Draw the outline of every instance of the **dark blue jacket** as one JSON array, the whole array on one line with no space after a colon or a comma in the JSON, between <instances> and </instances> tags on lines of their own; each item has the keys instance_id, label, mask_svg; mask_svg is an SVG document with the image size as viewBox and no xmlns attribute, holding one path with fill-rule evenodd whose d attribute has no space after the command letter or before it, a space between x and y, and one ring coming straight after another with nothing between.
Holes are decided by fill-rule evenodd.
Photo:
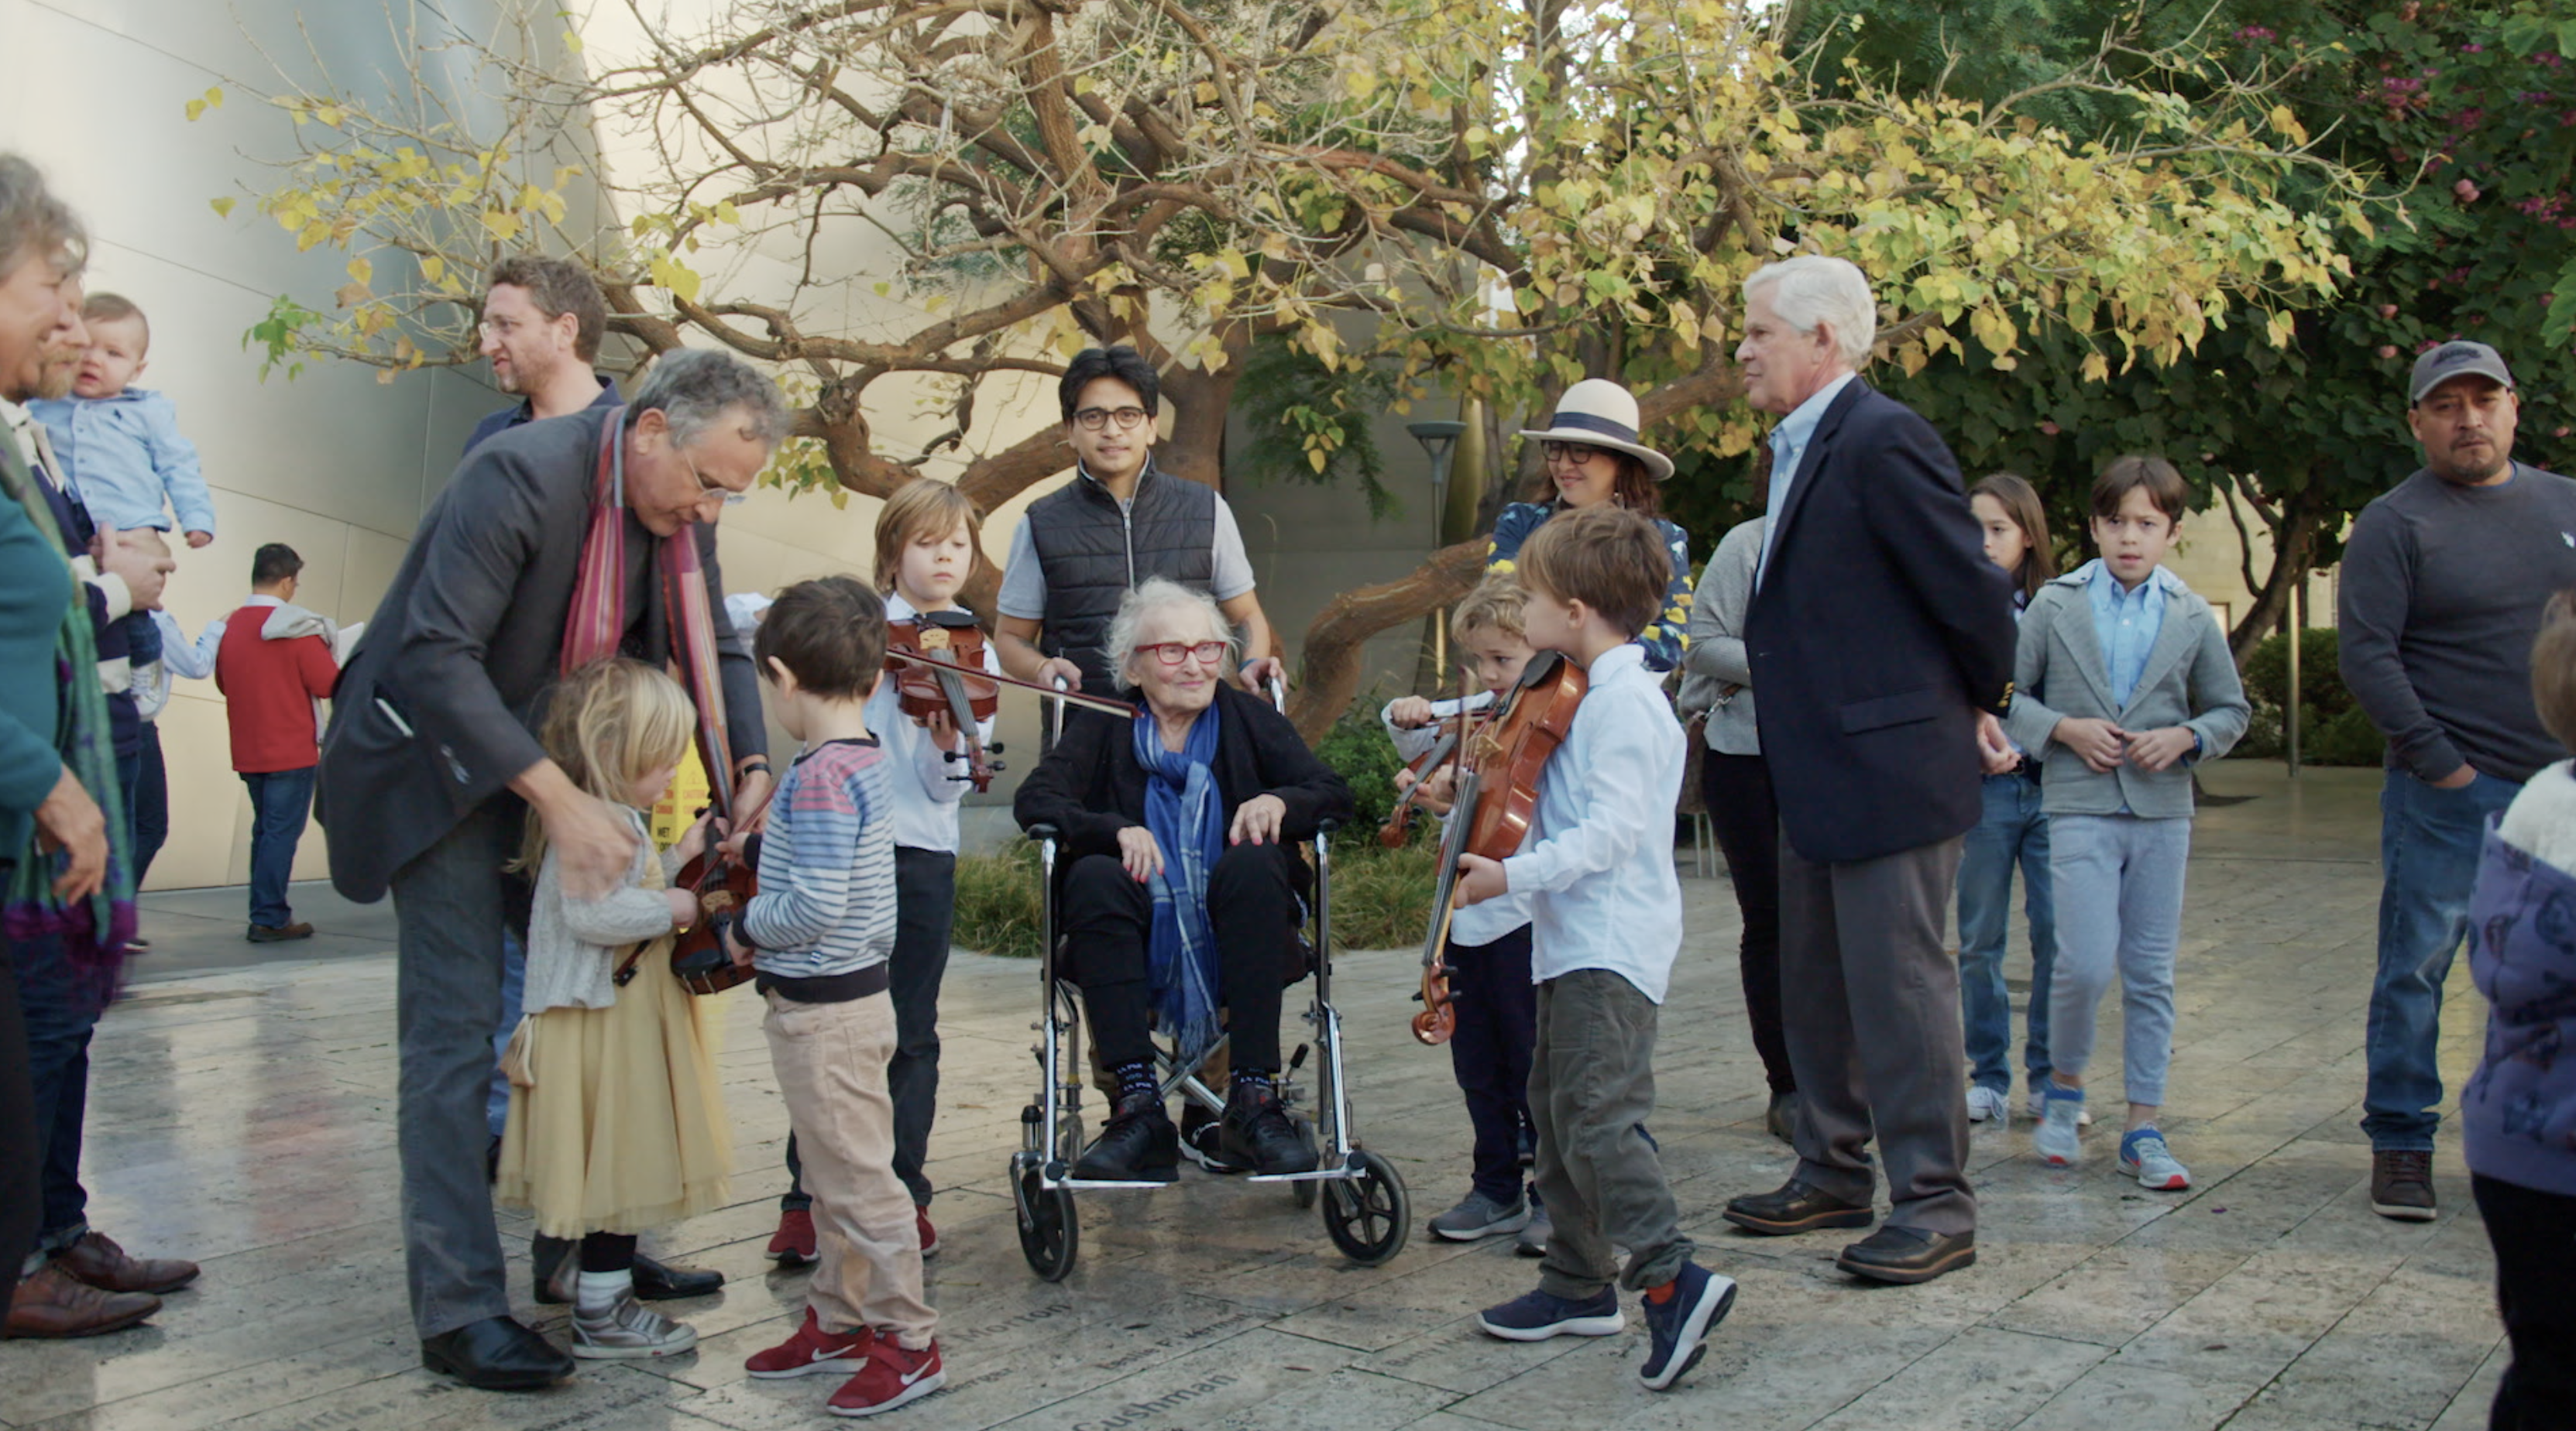
<instances>
[{"instance_id":1,"label":"dark blue jacket","mask_svg":"<svg viewBox=\"0 0 2576 1431\"><path fill-rule=\"evenodd\" d=\"M480 421L464 446L463 453L469 455L491 437L503 431L535 420L532 399L524 399L517 405L490 413ZM591 410L618 406L623 402L613 379L603 374L593 373L601 390L589 406Z\"/></svg>"},{"instance_id":2,"label":"dark blue jacket","mask_svg":"<svg viewBox=\"0 0 2576 1431\"><path fill-rule=\"evenodd\" d=\"M1836 864L1875 858L1961 836L1982 814L1982 776L1973 727L1979 709L2001 714L2009 703L2016 633L2008 575L1987 560L1955 461L1928 422L1896 401L1855 380L1830 403L1811 437L1770 536L1770 555L1747 614L1746 637L1762 752L1771 770L1787 840L1809 861Z\"/></svg>"}]
</instances>

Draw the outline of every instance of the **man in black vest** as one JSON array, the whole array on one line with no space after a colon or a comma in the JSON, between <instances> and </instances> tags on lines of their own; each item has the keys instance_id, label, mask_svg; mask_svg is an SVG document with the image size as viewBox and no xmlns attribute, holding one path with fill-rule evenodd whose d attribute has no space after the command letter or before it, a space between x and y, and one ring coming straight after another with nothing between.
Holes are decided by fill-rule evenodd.
<instances>
[{"instance_id":1,"label":"man in black vest","mask_svg":"<svg viewBox=\"0 0 2576 1431\"><path fill-rule=\"evenodd\" d=\"M1157 574L1213 596L1252 654L1239 673L1252 688L1285 673L1257 598L1253 572L1231 510L1213 488L1162 472L1152 461L1160 383L1154 368L1132 347L1083 350L1069 366L1059 388L1066 434L1080 461L1074 482L1034 503L1015 532L997 602L997 648L1007 675L1044 684L1060 677L1074 687L1106 692L1115 686L1105 660L1106 632L1126 591Z\"/></svg>"}]
</instances>

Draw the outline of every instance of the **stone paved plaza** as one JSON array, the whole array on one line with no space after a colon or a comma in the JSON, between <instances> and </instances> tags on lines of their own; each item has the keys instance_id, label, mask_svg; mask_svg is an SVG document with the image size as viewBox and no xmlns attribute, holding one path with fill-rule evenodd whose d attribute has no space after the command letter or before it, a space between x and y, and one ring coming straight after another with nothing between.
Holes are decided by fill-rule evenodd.
<instances>
[{"instance_id":1,"label":"stone paved plaza","mask_svg":"<svg viewBox=\"0 0 2576 1431\"><path fill-rule=\"evenodd\" d=\"M1440 1245L1419 1224L1464 1192L1468 1129L1443 1053L1414 1045L1405 1028L1415 957L1404 950L1350 955L1337 965L1363 1137L1410 1182L1416 1234L1389 1266L1354 1269L1282 1188L1226 1184L1186 1167L1178 1188L1084 1198L1080 1265L1062 1285L1037 1282L1021 1260L1003 1174L1031 1091L1032 966L960 953L946 983L944 1090L931 1167L945 1249L930 1263L950 1389L888 1419L900 1428L1529 1428L2304 1428L2480 1426L2502 1359L2487 1249L2449 1128L2437 1165L2442 1219L2401 1225L2371 1214L2359 1114L2376 889L2376 773L2219 765L2209 788L2257 798L2204 811L2192 873L2169 1134L2199 1181L2186 1195L2149 1194L2114 1175L2114 1113L2088 1138L2086 1166L2050 1172L2028 1154L2028 1121L1975 1133L1981 1263L1913 1290L1856 1284L1831 1265L1846 1232L1771 1241L1734 1234L1716 1215L1727 1197L1780 1182L1790 1154L1760 1131L1763 1087L1736 987L1734 907L1721 880L1685 876L1690 932L1664 1018L1656 1133L1701 1259L1743 1284L1702 1365L1671 1395L1637 1386L1642 1330L1608 1339L1509 1345L1480 1336L1469 1314L1530 1286L1536 1266L1495 1245ZM0 1344L0 1426L127 1431L167 1428L741 1428L818 1425L830 1379L750 1383L741 1360L793 1328L805 1281L766 1264L785 1126L748 995L728 996L724 1065L737 1142L736 1204L654 1238L659 1251L731 1277L720 1296L674 1306L704 1337L697 1353L654 1366L592 1366L552 1393L508 1398L460 1389L422 1371L404 1307L394 1146L393 958L354 935L333 958L225 971L152 971L100 1027L89 1124L93 1221L138 1252L201 1258L205 1276L144 1329L83 1342ZM2470 1063L2484 1014L2461 966L2453 982L2442 1066L2454 1085ZM561 1327L528 1301L524 1219L507 1219L516 1299L538 1325Z\"/></svg>"}]
</instances>

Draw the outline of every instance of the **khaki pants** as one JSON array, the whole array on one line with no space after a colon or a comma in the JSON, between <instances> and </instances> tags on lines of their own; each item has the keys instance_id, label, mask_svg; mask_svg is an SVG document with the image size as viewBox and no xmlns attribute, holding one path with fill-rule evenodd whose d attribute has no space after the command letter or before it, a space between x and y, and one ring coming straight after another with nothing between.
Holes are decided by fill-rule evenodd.
<instances>
[{"instance_id":1,"label":"khaki pants","mask_svg":"<svg viewBox=\"0 0 2576 1431\"><path fill-rule=\"evenodd\" d=\"M938 1318L924 1299L922 1262L913 1199L893 1171L894 1121L886 1071L898 1041L891 999L882 993L840 1003L804 1004L770 992L765 1026L777 1079L799 1144L805 1189L810 1195L820 1252L808 1299L822 1329L833 1333L869 1326L913 1351L931 1344Z\"/></svg>"}]
</instances>

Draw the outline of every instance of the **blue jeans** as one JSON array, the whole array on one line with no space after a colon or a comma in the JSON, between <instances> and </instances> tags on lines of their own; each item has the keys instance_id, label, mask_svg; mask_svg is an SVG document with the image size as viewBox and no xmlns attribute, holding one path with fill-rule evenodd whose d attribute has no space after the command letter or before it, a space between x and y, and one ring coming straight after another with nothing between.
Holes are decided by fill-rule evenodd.
<instances>
[{"instance_id":1,"label":"blue jeans","mask_svg":"<svg viewBox=\"0 0 2576 1431\"><path fill-rule=\"evenodd\" d=\"M41 1205L36 1252L49 1255L71 1244L86 1231L86 1192L79 1179L93 1031L100 1015L74 992L67 956L58 938L44 937L13 943L10 948L25 1031L36 1141L41 1151Z\"/></svg>"},{"instance_id":2,"label":"blue jeans","mask_svg":"<svg viewBox=\"0 0 2576 1431\"><path fill-rule=\"evenodd\" d=\"M525 980L526 952L523 939L515 929L505 929L502 938L503 970L500 1020L492 1034L493 1065L487 1097L487 1124L494 1139L502 1138L506 1129L511 1086L499 1063L520 1019Z\"/></svg>"},{"instance_id":3,"label":"blue jeans","mask_svg":"<svg viewBox=\"0 0 2576 1431\"><path fill-rule=\"evenodd\" d=\"M2387 771L2381 801L2383 878L2375 981L2369 1008L2366 1041L2367 1079L2362 1126L2376 1151L2431 1150L2444 1094L2435 1053L2443 986L2462 940L2487 817L2506 808L2521 786L2480 772L2469 786L2453 790L2438 789L2399 769Z\"/></svg>"},{"instance_id":4,"label":"blue jeans","mask_svg":"<svg viewBox=\"0 0 2576 1431\"><path fill-rule=\"evenodd\" d=\"M2048 1054L2049 1003L2058 943L2049 866L2049 828L2039 784L2016 772L1984 779L1984 816L1965 838L1957 892L1962 1012L1971 1083L2003 1094L2010 1089L2010 998L2003 971L2014 868L2022 870L2032 963L2023 1055L2029 1084L2035 1088L2051 1069Z\"/></svg>"},{"instance_id":5,"label":"blue jeans","mask_svg":"<svg viewBox=\"0 0 2576 1431\"><path fill-rule=\"evenodd\" d=\"M249 920L255 927L282 928L293 922L287 895L296 850L307 823L315 781L315 766L297 770L241 774L252 803L254 819L251 844Z\"/></svg>"},{"instance_id":6,"label":"blue jeans","mask_svg":"<svg viewBox=\"0 0 2576 1431\"><path fill-rule=\"evenodd\" d=\"M2051 819L2051 879L2066 917L2050 1003L2050 1065L2070 1077L2082 1077L2092 1060L2098 1005L2116 973L2122 991L2124 1092L2130 1103L2160 1107L2165 1101L2175 1019L2175 971L2192 825L2192 819L2060 814Z\"/></svg>"},{"instance_id":7,"label":"blue jeans","mask_svg":"<svg viewBox=\"0 0 2576 1431\"><path fill-rule=\"evenodd\" d=\"M133 826L133 852L131 862L138 891L169 832L168 794L166 764L156 720L142 723L142 741L137 777L127 787L127 799Z\"/></svg>"}]
</instances>

